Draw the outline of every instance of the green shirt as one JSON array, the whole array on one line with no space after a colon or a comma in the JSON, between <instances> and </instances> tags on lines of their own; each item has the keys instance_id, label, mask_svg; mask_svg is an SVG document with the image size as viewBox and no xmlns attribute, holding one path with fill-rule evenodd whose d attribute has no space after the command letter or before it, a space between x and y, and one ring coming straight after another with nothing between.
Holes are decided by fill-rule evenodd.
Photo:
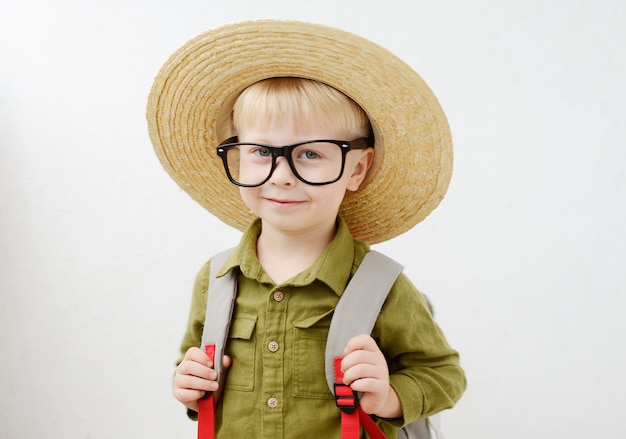
<instances>
[{"instance_id":1,"label":"green shirt","mask_svg":"<svg viewBox=\"0 0 626 439\"><path fill-rule=\"evenodd\" d=\"M328 247L308 269L280 285L275 285L261 267L256 255L256 242L261 230L261 223L257 220L245 231L239 245L231 254L217 276L223 275L234 268L239 270L238 296L226 349L232 360L216 416L216 438L340 438L340 412L327 385L324 369L325 344L333 311L348 282L369 249L367 244L353 239L344 221L339 217L337 234ZM425 417L453 406L465 389L465 376L460 366L457 352L449 346L441 330L431 317L426 300L402 273L393 286L379 315L372 334L390 364L390 382L402 403L404 418L395 420L376 419L388 438L396 438L394 429L419 417ZM188 327L181 346L182 355L188 348L200 345L205 314L210 261L202 267L196 279Z\"/></svg>"}]
</instances>

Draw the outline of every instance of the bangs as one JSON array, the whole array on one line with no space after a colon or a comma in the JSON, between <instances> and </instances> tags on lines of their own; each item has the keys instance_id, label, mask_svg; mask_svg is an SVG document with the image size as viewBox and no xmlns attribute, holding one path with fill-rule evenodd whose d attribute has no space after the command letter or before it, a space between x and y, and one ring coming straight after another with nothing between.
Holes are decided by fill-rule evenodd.
<instances>
[{"instance_id":1,"label":"bangs","mask_svg":"<svg viewBox=\"0 0 626 439\"><path fill-rule=\"evenodd\" d=\"M282 124L286 123L296 127L323 127L335 130L348 130L353 137L365 137L371 132L370 123L364 110L351 99L339 91L329 86L313 80L298 78L273 78L260 81L246 88L238 98L233 108L233 123L235 131L239 133L241 129L262 124L271 125L277 123Z\"/></svg>"}]
</instances>

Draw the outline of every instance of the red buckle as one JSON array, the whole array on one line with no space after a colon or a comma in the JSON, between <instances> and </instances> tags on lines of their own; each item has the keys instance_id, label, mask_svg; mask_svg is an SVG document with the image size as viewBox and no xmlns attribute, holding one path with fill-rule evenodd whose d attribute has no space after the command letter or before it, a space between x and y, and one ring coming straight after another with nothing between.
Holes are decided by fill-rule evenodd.
<instances>
[{"instance_id":1,"label":"red buckle","mask_svg":"<svg viewBox=\"0 0 626 439\"><path fill-rule=\"evenodd\" d=\"M337 407L345 413L350 414L354 414L359 406L359 394L347 385L343 383L334 383L334 390L336 403Z\"/></svg>"}]
</instances>

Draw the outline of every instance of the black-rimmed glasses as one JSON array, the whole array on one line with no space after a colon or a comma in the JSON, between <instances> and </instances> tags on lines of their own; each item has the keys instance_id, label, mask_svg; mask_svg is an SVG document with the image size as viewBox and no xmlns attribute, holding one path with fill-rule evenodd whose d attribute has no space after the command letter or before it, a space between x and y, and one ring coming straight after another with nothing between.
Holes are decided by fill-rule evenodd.
<instances>
[{"instance_id":1,"label":"black-rimmed glasses","mask_svg":"<svg viewBox=\"0 0 626 439\"><path fill-rule=\"evenodd\" d=\"M346 156L349 151L355 149L363 149L374 146L369 138L361 138L351 141L327 140L329 139L313 140L279 147L247 142L238 142L237 136L227 140L217 147L217 153L221 158L227 175L230 181L236 185L244 187L254 187L262 185L269 180L275 169L278 157L285 157L293 173L300 181L312 185L324 185L333 183L339 180L344 172Z\"/></svg>"}]
</instances>

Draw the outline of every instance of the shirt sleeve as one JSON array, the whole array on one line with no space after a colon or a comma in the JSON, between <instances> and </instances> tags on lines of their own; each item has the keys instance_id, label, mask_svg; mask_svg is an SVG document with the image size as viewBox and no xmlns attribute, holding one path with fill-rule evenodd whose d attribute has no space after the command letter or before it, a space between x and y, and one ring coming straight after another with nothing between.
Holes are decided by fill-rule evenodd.
<instances>
[{"instance_id":1,"label":"shirt sleeve","mask_svg":"<svg viewBox=\"0 0 626 439\"><path fill-rule=\"evenodd\" d=\"M177 365L181 363L188 349L192 347L199 347L201 344L206 311L208 284L210 273L210 263L208 262L202 266L197 275L194 284L189 315L186 331L180 346L180 355L175 365ZM187 410L188 417L193 420L197 420L197 412L191 410Z\"/></svg>"},{"instance_id":2,"label":"shirt sleeve","mask_svg":"<svg viewBox=\"0 0 626 439\"><path fill-rule=\"evenodd\" d=\"M458 352L449 345L441 329L431 315L426 298L419 292L405 275L401 274L392 288L377 320L373 335L388 361L390 370L390 383L399 397L403 410L403 420L387 420L398 427L405 425L418 418L423 418L452 407L458 401L466 387L465 375L460 365Z\"/></svg>"},{"instance_id":3,"label":"shirt sleeve","mask_svg":"<svg viewBox=\"0 0 626 439\"><path fill-rule=\"evenodd\" d=\"M202 267L197 274L194 284L189 315L186 331L180 346L180 356L176 364L180 364L187 350L192 347L199 347L201 343L206 309L208 284L210 272L210 262L206 262Z\"/></svg>"}]
</instances>

